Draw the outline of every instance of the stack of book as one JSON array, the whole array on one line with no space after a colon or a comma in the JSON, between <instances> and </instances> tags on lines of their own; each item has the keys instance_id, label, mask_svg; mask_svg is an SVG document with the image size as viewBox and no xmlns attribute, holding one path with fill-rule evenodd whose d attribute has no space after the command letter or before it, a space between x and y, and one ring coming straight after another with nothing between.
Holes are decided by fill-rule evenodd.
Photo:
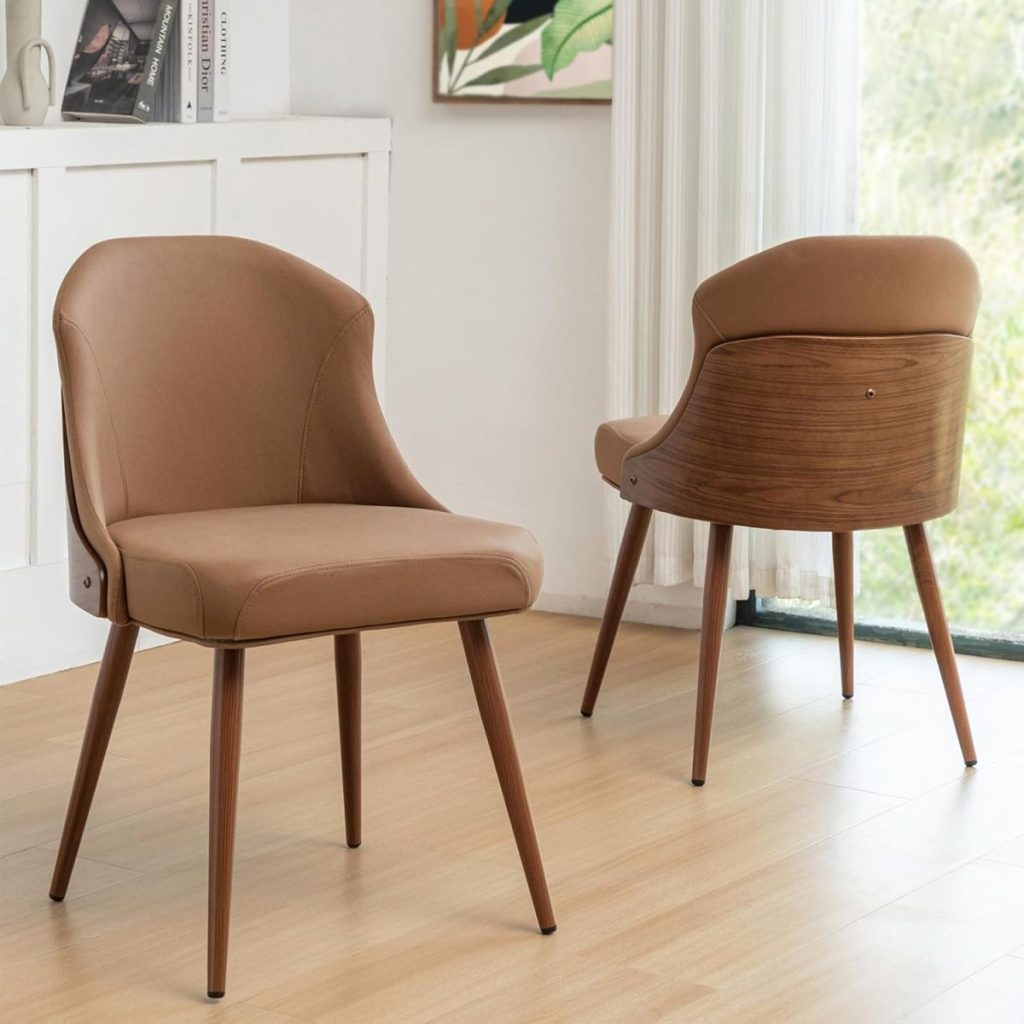
<instances>
[{"instance_id":1,"label":"stack of book","mask_svg":"<svg viewBox=\"0 0 1024 1024\"><path fill-rule=\"evenodd\" d=\"M88 0L62 106L65 117L83 120L187 123L228 120L230 108L230 0Z\"/></svg>"}]
</instances>

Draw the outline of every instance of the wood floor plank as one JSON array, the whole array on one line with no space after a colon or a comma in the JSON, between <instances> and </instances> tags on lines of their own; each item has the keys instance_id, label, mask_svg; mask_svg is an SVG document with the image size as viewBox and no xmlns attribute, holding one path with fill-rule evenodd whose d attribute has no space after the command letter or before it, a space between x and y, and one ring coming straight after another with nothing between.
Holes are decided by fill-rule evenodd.
<instances>
[{"instance_id":1,"label":"wood floor plank","mask_svg":"<svg viewBox=\"0 0 1024 1024\"><path fill-rule=\"evenodd\" d=\"M228 995L218 1007L203 998L210 652L178 643L136 655L67 903L51 904L45 889L91 698L93 666L0 689L0 852L0 1019L16 1021L367 1021L822 1021L952 1020L964 1005L995 1021L1016 1010L1017 965L1023 962L1024 745L1018 742L1024 702L1018 667L965 658L962 670L982 763L963 772L930 653L858 644L858 696L841 702L835 640L742 627L726 635L707 787L687 786L695 697L697 633L625 624L594 719L580 719L577 707L598 625L592 620L533 614L494 620L492 634L510 705L560 931L550 938L538 935L454 625L425 626L364 636L364 845L349 851L345 839L330 638L253 650L248 661ZM954 941L962 925L971 949Z\"/></svg>"},{"instance_id":2,"label":"wood floor plank","mask_svg":"<svg viewBox=\"0 0 1024 1024\"><path fill-rule=\"evenodd\" d=\"M905 1024L962 1024L965 1020L977 1024L1006 1024L1017 1021L1024 1021L1024 961L1011 956L1000 958L947 990L903 1019Z\"/></svg>"},{"instance_id":3,"label":"wood floor plank","mask_svg":"<svg viewBox=\"0 0 1024 1024\"><path fill-rule=\"evenodd\" d=\"M898 1020L938 998L1006 954L1024 938L1024 869L986 862L969 864L899 898L819 941L786 955L736 986L721 991L712 1015L723 1024L754 1019L855 1021ZM996 1013L995 1000L988 1000L960 1021L983 1019L986 1008ZM1003 1002L1003 986L999 985L999 1002Z\"/></svg>"},{"instance_id":4,"label":"wood floor plank","mask_svg":"<svg viewBox=\"0 0 1024 1024\"><path fill-rule=\"evenodd\" d=\"M942 782L960 777L965 773L950 715L938 713L897 732L842 754L800 773L802 778L910 798L923 794ZM994 764L1008 756L1024 752L1024 731L1019 727L1024 718L1024 685L1007 683L968 704L980 764Z\"/></svg>"},{"instance_id":5,"label":"wood floor plank","mask_svg":"<svg viewBox=\"0 0 1024 1024\"><path fill-rule=\"evenodd\" d=\"M38 911L40 906L40 893L46 891L54 868L55 854L51 851L36 847L0 858L0 922L9 922L24 915ZM136 872L80 857L76 865L74 893L69 893L67 901L138 877Z\"/></svg>"}]
</instances>

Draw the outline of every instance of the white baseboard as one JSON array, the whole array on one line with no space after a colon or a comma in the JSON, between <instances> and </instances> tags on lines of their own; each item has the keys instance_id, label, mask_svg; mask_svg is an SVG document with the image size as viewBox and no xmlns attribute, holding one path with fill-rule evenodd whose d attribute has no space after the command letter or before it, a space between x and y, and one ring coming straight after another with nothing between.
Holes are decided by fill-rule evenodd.
<instances>
[{"instance_id":1,"label":"white baseboard","mask_svg":"<svg viewBox=\"0 0 1024 1024\"><path fill-rule=\"evenodd\" d=\"M633 599L627 602L623 617L623 621L687 629L700 629L701 612L699 608L686 608L676 605ZM534 609L553 613L598 618L604 615L605 597L555 594L544 592L535 603Z\"/></svg>"},{"instance_id":2,"label":"white baseboard","mask_svg":"<svg viewBox=\"0 0 1024 1024\"><path fill-rule=\"evenodd\" d=\"M98 661L101 657L109 627L108 621L92 617L71 603L67 593L67 564L62 562L39 566L32 566L0 573L0 686ZM174 641L144 630L140 634L137 649L141 650Z\"/></svg>"}]
</instances>

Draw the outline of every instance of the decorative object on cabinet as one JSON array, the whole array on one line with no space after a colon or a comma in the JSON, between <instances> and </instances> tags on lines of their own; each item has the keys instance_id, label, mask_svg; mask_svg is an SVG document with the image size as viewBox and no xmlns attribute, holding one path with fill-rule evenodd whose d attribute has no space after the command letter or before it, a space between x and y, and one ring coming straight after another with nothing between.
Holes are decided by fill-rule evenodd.
<instances>
[{"instance_id":1,"label":"decorative object on cabinet","mask_svg":"<svg viewBox=\"0 0 1024 1024\"><path fill-rule=\"evenodd\" d=\"M55 59L52 47L41 37L41 0L6 0L6 41L7 63L6 70L0 85L0 121L9 126L34 126L42 124L50 107L56 103ZM48 65L48 77L44 78L40 64L41 54L46 54Z\"/></svg>"}]
</instances>

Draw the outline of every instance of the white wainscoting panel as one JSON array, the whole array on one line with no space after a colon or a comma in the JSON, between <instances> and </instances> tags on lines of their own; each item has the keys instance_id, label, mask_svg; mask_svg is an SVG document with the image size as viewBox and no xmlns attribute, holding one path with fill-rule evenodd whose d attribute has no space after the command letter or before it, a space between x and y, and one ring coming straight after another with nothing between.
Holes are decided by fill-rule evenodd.
<instances>
[{"instance_id":1,"label":"white wainscoting panel","mask_svg":"<svg viewBox=\"0 0 1024 1024\"><path fill-rule=\"evenodd\" d=\"M59 383L51 325L52 305L61 280L75 258L93 243L111 237L171 234L236 234L274 244L312 262L366 294L378 315L375 360L379 391L383 388L390 124L386 119L283 118L210 125L94 125L71 123L27 130L0 128L0 410L0 684L94 660L101 652L105 626L71 605L66 594L66 533ZM140 644L161 642L150 634Z\"/></svg>"},{"instance_id":2,"label":"white wainscoting panel","mask_svg":"<svg viewBox=\"0 0 1024 1024\"><path fill-rule=\"evenodd\" d=\"M30 428L32 363L32 262L27 256L31 246L33 181L31 171L0 171L0 306L3 328L0 334L0 571L28 565L30 540L29 529L29 503L32 441Z\"/></svg>"}]
</instances>

